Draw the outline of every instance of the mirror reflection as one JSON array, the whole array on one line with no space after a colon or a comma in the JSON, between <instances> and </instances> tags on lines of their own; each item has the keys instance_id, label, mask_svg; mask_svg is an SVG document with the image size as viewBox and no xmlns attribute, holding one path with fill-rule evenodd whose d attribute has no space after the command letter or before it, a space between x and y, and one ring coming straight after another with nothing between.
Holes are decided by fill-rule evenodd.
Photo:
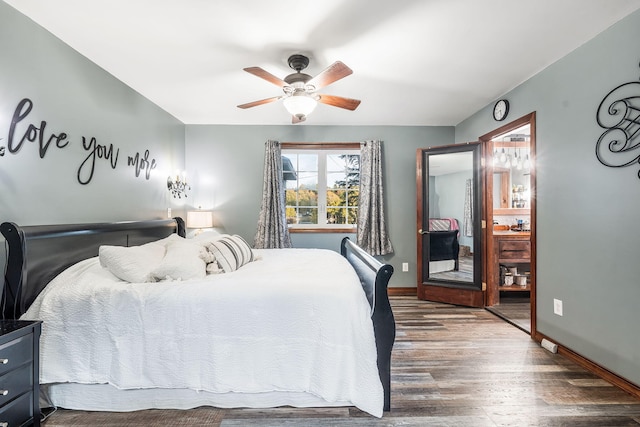
<instances>
[{"instance_id":1,"label":"mirror reflection","mask_svg":"<svg viewBox=\"0 0 640 427\"><path fill-rule=\"evenodd\" d=\"M474 283L474 265L473 210L474 164L472 151L456 152L457 153L429 154L428 159L429 187L428 194L428 223L429 259L428 269L429 279Z\"/></svg>"},{"instance_id":2,"label":"mirror reflection","mask_svg":"<svg viewBox=\"0 0 640 427\"><path fill-rule=\"evenodd\" d=\"M531 163L529 141L529 134L516 132L503 136L501 140L493 141L493 209L530 209L530 178Z\"/></svg>"}]
</instances>

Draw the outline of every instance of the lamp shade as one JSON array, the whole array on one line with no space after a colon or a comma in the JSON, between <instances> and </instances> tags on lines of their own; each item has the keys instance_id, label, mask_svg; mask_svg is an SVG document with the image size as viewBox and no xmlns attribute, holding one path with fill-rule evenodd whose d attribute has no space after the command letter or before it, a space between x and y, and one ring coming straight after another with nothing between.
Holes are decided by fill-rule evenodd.
<instances>
[{"instance_id":1,"label":"lamp shade","mask_svg":"<svg viewBox=\"0 0 640 427\"><path fill-rule=\"evenodd\" d=\"M288 97L283 100L283 103L288 112L294 116L306 116L310 114L315 108L317 104L317 101L303 93L294 93L293 95Z\"/></svg>"},{"instance_id":2,"label":"lamp shade","mask_svg":"<svg viewBox=\"0 0 640 427\"><path fill-rule=\"evenodd\" d=\"M213 227L213 216L211 211L188 211L186 224L187 228L195 228L199 229L204 228L209 228Z\"/></svg>"}]
</instances>

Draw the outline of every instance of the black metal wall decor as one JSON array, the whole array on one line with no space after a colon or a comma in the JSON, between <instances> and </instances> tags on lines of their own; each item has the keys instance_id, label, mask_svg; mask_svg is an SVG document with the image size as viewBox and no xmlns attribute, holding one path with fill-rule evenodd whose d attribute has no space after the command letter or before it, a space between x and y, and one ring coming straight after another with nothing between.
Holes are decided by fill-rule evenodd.
<instances>
[{"instance_id":1,"label":"black metal wall decor","mask_svg":"<svg viewBox=\"0 0 640 427\"><path fill-rule=\"evenodd\" d=\"M596 156L600 163L609 167L619 168L634 165L640 166L640 81L632 81L620 85L613 89L604 97L599 106L596 115L598 125L606 130L600 136L596 145ZM640 178L640 169L637 176Z\"/></svg>"},{"instance_id":2,"label":"black metal wall decor","mask_svg":"<svg viewBox=\"0 0 640 427\"><path fill-rule=\"evenodd\" d=\"M38 145L38 151L40 159L44 159L48 151L53 148L59 150L68 148L73 143L66 132L53 133L47 128L48 123L43 120L36 124L30 123L27 119L34 105L30 99L24 98L18 104L13 114L9 128L6 144L0 145L0 157L4 157L6 153L17 155L25 145L25 143L33 143ZM85 185L91 181L95 173L97 160L101 160L107 163L113 170L117 168L120 149L111 144L100 144L95 137L89 137L81 136L81 145L87 155L77 169L77 179L80 184ZM150 158L150 151L146 149L142 155L138 151L132 156L127 156L127 166L133 167L135 176L139 177L142 171L146 172L143 176L149 181L151 171L157 167L156 159Z\"/></svg>"}]
</instances>

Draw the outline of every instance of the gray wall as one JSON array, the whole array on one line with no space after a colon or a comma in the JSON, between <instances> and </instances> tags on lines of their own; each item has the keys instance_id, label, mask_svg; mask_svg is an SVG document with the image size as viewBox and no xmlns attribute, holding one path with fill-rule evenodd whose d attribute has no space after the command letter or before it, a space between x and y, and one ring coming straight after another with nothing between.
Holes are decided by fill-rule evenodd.
<instances>
[{"instance_id":1,"label":"gray wall","mask_svg":"<svg viewBox=\"0 0 640 427\"><path fill-rule=\"evenodd\" d=\"M176 168L184 169L184 125L79 54L5 3L0 1L0 51L2 55L0 70L0 221L12 221L21 225L126 220L166 217L168 207L175 207L175 213L180 214L181 206L171 198L166 188L167 172ZM39 152L39 142L26 141L14 154L9 151L9 134L16 107L26 97L34 103L31 112L17 122L11 146L16 149L30 125L40 129L44 120L44 143L53 134L67 133L68 137L59 145L68 144L63 148L57 148L54 141L41 159ZM93 136L99 144L119 149L119 157L114 170L105 159L97 159L92 179L85 186L79 183L77 175L80 168L82 181L88 180L89 162L80 167L91 152L84 149L82 143L83 135L89 142ZM146 149L157 163L148 180L143 170L137 178L135 168L127 165L127 156L143 155ZM4 267L4 244L0 237L0 268Z\"/></svg>"},{"instance_id":2,"label":"gray wall","mask_svg":"<svg viewBox=\"0 0 640 427\"><path fill-rule=\"evenodd\" d=\"M638 261L640 194L639 164L619 169L605 167L598 162L595 155L596 142L603 132L596 122L596 110L607 93L622 83L637 82L633 94L640 97L640 46L640 11L633 14L505 95L512 107L507 121L537 111L537 327L541 333L614 372L640 385L640 340L635 328L640 322L640 265ZM491 118L491 104L457 126L455 140L459 142L474 140L499 126ZM553 315L553 298L563 300L564 316ZM640 150L634 149L631 158L639 156ZM640 143L640 135L634 142Z\"/></svg>"},{"instance_id":3,"label":"gray wall","mask_svg":"<svg viewBox=\"0 0 640 427\"><path fill-rule=\"evenodd\" d=\"M454 127L419 127L363 126L335 127L304 124L295 126L242 126L186 125L186 166L188 173L196 178L190 205L214 210L215 227L226 232L240 234L252 243L256 228L261 200L263 177L264 144L267 139L274 139L283 142L357 142L370 139L379 139L383 141L387 223L391 240L395 250L394 254L380 258L394 266L395 272L391 280L391 286L416 287L416 279L416 149L453 143ZM338 250L342 234L292 234L292 241L295 247L318 247ZM402 272L402 262L409 262L409 272Z\"/></svg>"}]
</instances>

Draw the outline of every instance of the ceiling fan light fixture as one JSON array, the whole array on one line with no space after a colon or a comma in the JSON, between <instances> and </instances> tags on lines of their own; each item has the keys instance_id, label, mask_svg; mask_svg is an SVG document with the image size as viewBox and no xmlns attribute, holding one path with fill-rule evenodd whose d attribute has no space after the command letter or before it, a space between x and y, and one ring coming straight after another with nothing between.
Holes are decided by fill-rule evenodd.
<instances>
[{"instance_id":1,"label":"ceiling fan light fixture","mask_svg":"<svg viewBox=\"0 0 640 427\"><path fill-rule=\"evenodd\" d=\"M288 112L292 115L297 117L306 116L313 112L317 104L317 100L313 98L304 93L295 93L290 96L283 99L283 103Z\"/></svg>"},{"instance_id":2,"label":"ceiling fan light fixture","mask_svg":"<svg viewBox=\"0 0 640 427\"><path fill-rule=\"evenodd\" d=\"M283 89L284 95L272 97L238 105L238 108L246 109L282 100L286 109L291 115L293 124L299 123L306 120L307 115L313 112L318 103L353 111L360 105L360 100L331 95L319 94L316 91L352 74L352 70L339 60L335 62L320 73L314 77L301 72L309 64L309 59L306 55L296 54L289 57L289 66L296 72L286 76L283 80L259 67L250 67L242 69Z\"/></svg>"}]
</instances>

